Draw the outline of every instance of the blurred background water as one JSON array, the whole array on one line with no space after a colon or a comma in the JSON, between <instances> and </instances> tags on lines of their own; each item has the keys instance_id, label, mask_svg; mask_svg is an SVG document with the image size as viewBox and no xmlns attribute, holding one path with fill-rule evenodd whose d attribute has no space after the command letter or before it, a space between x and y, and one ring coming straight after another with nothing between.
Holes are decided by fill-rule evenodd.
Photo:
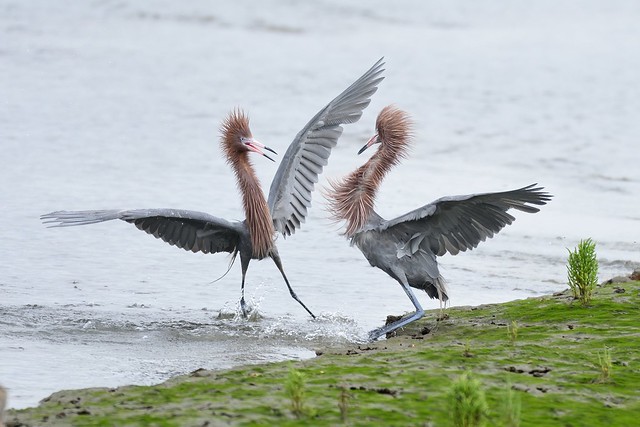
<instances>
[{"instance_id":1,"label":"blurred background water","mask_svg":"<svg viewBox=\"0 0 640 427\"><path fill-rule=\"evenodd\" d=\"M383 323L387 314L401 314L413 308L399 286L384 273L371 267L339 234L340 228L330 222L319 191L305 226L278 246L294 290L320 319L312 321L289 294L272 262L252 262L247 278L247 294L258 315L248 321L237 317L241 270L236 264L224 279L210 283L226 271L228 256L192 254L166 245L122 222L67 229L46 229L38 216L54 210L166 207L200 210L231 220L244 218L232 173L220 155L218 125L228 111L238 105L250 113L253 135L282 154L297 132L322 107L383 55L387 62L386 78L359 123L347 126L322 179L341 177L367 159L355 153L374 132L375 117L382 107L392 102L411 113L416 121L416 141L411 157L388 176L379 195L377 211L389 219L445 195L508 190L538 181L556 197L536 215L516 214L518 221L472 252L440 258L442 272L448 280L452 305L492 303L545 294L565 288L567 250L588 236L596 240L602 280L640 267L640 115L640 4L634 1L438 1L298 2L279 0L227 2L34 1L0 0L0 212L0 382L10 390L10 407L30 406L57 389L156 383L197 368L223 368L250 363L311 357L315 348L363 340L370 329ZM253 159L266 192L277 165ZM420 294L426 309L439 306Z\"/></svg>"}]
</instances>

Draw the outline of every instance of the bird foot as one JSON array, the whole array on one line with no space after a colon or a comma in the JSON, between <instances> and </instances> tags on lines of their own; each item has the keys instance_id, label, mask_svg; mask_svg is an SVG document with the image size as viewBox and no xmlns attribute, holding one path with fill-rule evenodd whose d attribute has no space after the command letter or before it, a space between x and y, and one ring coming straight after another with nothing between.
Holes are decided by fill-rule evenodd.
<instances>
[{"instance_id":1,"label":"bird foot","mask_svg":"<svg viewBox=\"0 0 640 427\"><path fill-rule=\"evenodd\" d=\"M368 333L368 337L369 341L375 341L382 335L377 331L379 330L373 330Z\"/></svg>"},{"instance_id":2,"label":"bird foot","mask_svg":"<svg viewBox=\"0 0 640 427\"><path fill-rule=\"evenodd\" d=\"M386 335L388 331L388 328L384 327L380 327L370 331L368 334L368 337L370 341L375 341L377 340L384 335Z\"/></svg>"},{"instance_id":3,"label":"bird foot","mask_svg":"<svg viewBox=\"0 0 640 427\"><path fill-rule=\"evenodd\" d=\"M253 310L252 307L248 306L245 301L243 297L240 301L240 304L243 318L247 319L249 317L249 313Z\"/></svg>"},{"instance_id":4,"label":"bird foot","mask_svg":"<svg viewBox=\"0 0 640 427\"><path fill-rule=\"evenodd\" d=\"M396 316L389 316L387 319L387 324L381 327L375 329L369 332L369 339L373 342L385 334L388 338L392 336L396 336L396 330L405 326L410 323L415 321L423 317L424 312L418 305L418 310L414 313L398 319Z\"/></svg>"}]
</instances>

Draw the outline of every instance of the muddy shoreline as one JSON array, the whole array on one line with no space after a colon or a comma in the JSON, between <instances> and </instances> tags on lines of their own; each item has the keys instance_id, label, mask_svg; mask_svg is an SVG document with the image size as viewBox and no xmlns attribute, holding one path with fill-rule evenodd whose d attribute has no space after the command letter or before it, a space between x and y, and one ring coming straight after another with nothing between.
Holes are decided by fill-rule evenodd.
<instances>
[{"instance_id":1,"label":"muddy shoreline","mask_svg":"<svg viewBox=\"0 0 640 427\"><path fill-rule=\"evenodd\" d=\"M640 408L636 386L640 381L640 328L637 323L640 313L640 277L618 278L599 285L591 306L583 307L567 292L505 303L447 309L443 317L439 310L429 311L423 319L404 328L397 336L378 342L318 349L316 359L248 366L222 371L197 370L155 386L133 386L60 391L43 400L38 407L6 411L6 426L111 425L245 425L260 424L283 425L319 425L383 423L390 425L448 425L449 413L447 396L453 380L468 370L480 380L486 392L492 425L503 425L501 405L507 390L514 390L522 407L520 425L630 425ZM295 416L284 386L291 368L304 375L304 412ZM604 349L610 349L612 362L611 378L599 381L598 361Z\"/></svg>"}]
</instances>

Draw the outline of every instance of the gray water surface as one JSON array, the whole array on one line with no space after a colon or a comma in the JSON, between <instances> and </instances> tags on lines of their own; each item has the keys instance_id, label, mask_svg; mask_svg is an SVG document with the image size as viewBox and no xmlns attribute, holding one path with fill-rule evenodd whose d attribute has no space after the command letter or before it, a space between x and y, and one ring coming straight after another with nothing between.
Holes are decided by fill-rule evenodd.
<instances>
[{"instance_id":1,"label":"gray water surface","mask_svg":"<svg viewBox=\"0 0 640 427\"><path fill-rule=\"evenodd\" d=\"M247 279L247 295L257 314L248 321L237 316L240 282L239 264L215 284L228 267L229 256L187 253L158 241L121 222L66 229L46 229L38 216L54 210L169 207L203 211L231 220L244 218L233 175L218 149L218 125L231 108L241 105L250 115L253 135L282 155L297 132L323 106L382 56L387 59L386 77L360 122L347 126L318 186L352 171L371 154L355 155L374 131L375 117L382 107L392 102L413 114L417 138L410 158L390 173L379 193L377 211L389 219L445 195L507 190L538 182L556 197L535 216L517 212L517 222L471 252L441 258L441 271L448 280L452 306L501 302L565 289L567 250L588 236L596 240L602 280L640 267L640 48L640 5L633 1L500 2L372 1L361 4L330 1L297 4L276 0L227 3L196 1L187 3L108 1L30 2L2 0L0 4L0 212L0 383L9 389L11 407L31 406L57 389L155 383L198 368L218 369L251 363L312 357L316 348L359 341L390 314L401 314L413 308L399 286L384 273L371 267L339 234L340 228L329 220L319 191L306 224L293 237L279 240L279 250L294 290L320 319L313 321L291 297L271 261L251 262ZM254 162L266 191L278 165L255 157ZM438 302L419 295L426 309L438 307Z\"/></svg>"}]
</instances>

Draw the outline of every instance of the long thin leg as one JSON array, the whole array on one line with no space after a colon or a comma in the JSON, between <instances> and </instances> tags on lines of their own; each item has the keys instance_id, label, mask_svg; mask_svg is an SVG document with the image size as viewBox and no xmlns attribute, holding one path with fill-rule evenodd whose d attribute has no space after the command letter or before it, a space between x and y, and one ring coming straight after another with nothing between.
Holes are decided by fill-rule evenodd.
<instances>
[{"instance_id":1,"label":"long thin leg","mask_svg":"<svg viewBox=\"0 0 640 427\"><path fill-rule=\"evenodd\" d=\"M405 274L401 274L400 284L416 309L415 312L392 323L373 330L369 332L369 339L374 341L382 336L421 318L424 316L424 311L415 295L408 284L404 275Z\"/></svg>"},{"instance_id":2,"label":"long thin leg","mask_svg":"<svg viewBox=\"0 0 640 427\"><path fill-rule=\"evenodd\" d=\"M244 318L247 318L249 310L245 302L244 292L245 286L245 280L246 274L251 257L246 257L241 255L241 268L242 272L241 293L241 297L240 304L242 312Z\"/></svg>"},{"instance_id":3,"label":"long thin leg","mask_svg":"<svg viewBox=\"0 0 640 427\"><path fill-rule=\"evenodd\" d=\"M271 257L274 261L274 262L281 273L292 297L315 319L316 317L306 306L297 296L293 290L287 278L283 269L281 261L277 253L271 253Z\"/></svg>"}]
</instances>

